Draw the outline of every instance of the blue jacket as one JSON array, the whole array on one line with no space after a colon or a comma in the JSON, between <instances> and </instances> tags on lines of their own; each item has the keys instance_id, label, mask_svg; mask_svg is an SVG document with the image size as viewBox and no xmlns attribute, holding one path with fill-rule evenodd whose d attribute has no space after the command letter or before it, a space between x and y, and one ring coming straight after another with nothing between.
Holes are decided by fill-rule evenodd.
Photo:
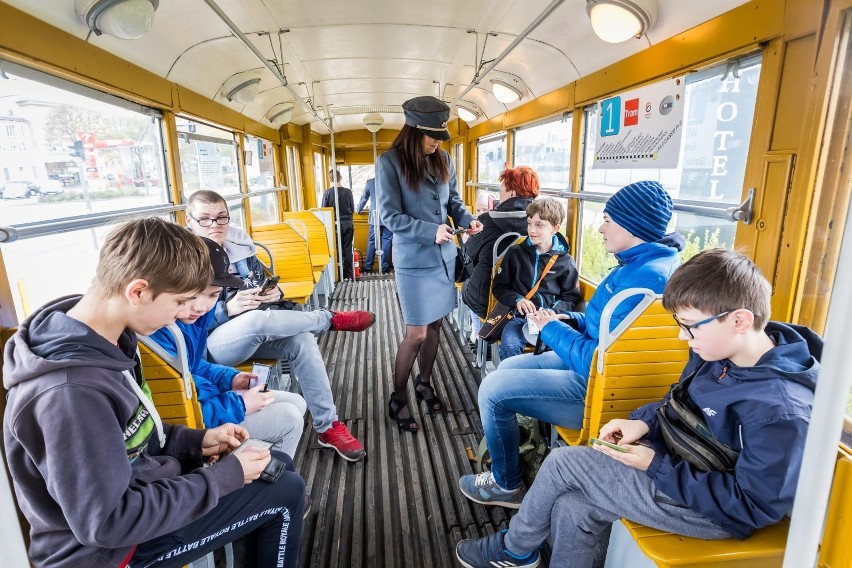
<instances>
[{"instance_id":1,"label":"blue jacket","mask_svg":"<svg viewBox=\"0 0 852 568\"><path fill-rule=\"evenodd\" d=\"M356 207L356 212L361 213L366 205L367 201L370 200L369 219L371 226L374 222L376 207L376 196L374 195L375 183L375 178L371 178L366 181L364 190ZM381 219L379 219L379 223L381 226Z\"/></svg>"},{"instance_id":2,"label":"blue jacket","mask_svg":"<svg viewBox=\"0 0 852 568\"><path fill-rule=\"evenodd\" d=\"M557 353L568 368L587 378L595 349L598 345L601 314L608 301L617 293L628 288L641 287L650 289L657 293L662 293L668 279L679 264L678 251L683 249L684 239L677 233L671 233L659 241L650 243L642 243L615 255L618 263L597 288L584 313L569 312L570 316L576 319L579 331L560 321L549 322L541 331L541 340ZM639 297L624 300L611 318L611 330L615 328L639 302Z\"/></svg>"},{"instance_id":3,"label":"blue jacket","mask_svg":"<svg viewBox=\"0 0 852 568\"><path fill-rule=\"evenodd\" d=\"M376 178L379 185L382 224L393 232L393 263L398 268L429 268L442 266L442 261L449 263L456 257L456 245L454 241L436 245L435 238L439 225L447 223L447 216L451 217L457 227L467 227L474 218L466 208L459 195L454 163L445 151L439 149L440 157L447 161L450 175L447 182L434 179L427 174L416 189L409 187L402 173L402 167L395 148L385 152L379 157Z\"/></svg>"},{"instance_id":4,"label":"blue jacket","mask_svg":"<svg viewBox=\"0 0 852 568\"><path fill-rule=\"evenodd\" d=\"M245 406L242 397L231 389L232 380L240 372L236 369L208 362L205 358L207 347L207 328L214 316L212 310L192 324L176 323L181 330L187 344L188 360L206 427L215 427L228 422L239 424L245 420ZM175 342L169 329L162 328L149 336L171 354L176 354Z\"/></svg>"},{"instance_id":5,"label":"blue jacket","mask_svg":"<svg viewBox=\"0 0 852 568\"><path fill-rule=\"evenodd\" d=\"M702 514L727 531L742 539L757 529L780 521L792 508L812 406L822 340L807 328L770 321L765 330L775 344L753 367L737 367L728 360L705 362L692 352L681 380L696 371L687 392L695 409L702 409L706 423L718 440L741 451L733 472L700 472L670 453L660 433L656 409L669 398L640 407L630 417L648 423L649 433L645 436L657 453L646 472L659 490L669 497Z\"/></svg>"}]
</instances>

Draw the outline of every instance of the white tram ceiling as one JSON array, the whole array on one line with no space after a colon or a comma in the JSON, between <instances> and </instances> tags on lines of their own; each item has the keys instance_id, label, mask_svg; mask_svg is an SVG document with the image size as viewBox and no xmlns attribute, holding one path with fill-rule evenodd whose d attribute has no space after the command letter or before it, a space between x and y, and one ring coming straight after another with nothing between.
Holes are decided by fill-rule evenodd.
<instances>
[{"instance_id":1,"label":"white tram ceiling","mask_svg":"<svg viewBox=\"0 0 852 568\"><path fill-rule=\"evenodd\" d=\"M73 0L0 0L124 59L236 110L249 118L269 124L265 117L271 107L286 101L296 103L291 122L301 125L311 123L315 131L325 132L324 118L333 114L336 131L363 129L361 113L337 113L335 109L382 106L395 108L408 98L421 95L439 96L451 103L467 90L464 100L475 104L483 112L476 122L488 119L625 58L740 5L747 0L722 0L694 3L686 9L680 0L659 0L659 19L646 35L616 45L603 42L592 31L584 0L565 0L498 62L494 71L519 76L529 91L516 103L502 104L491 93L488 74L481 73L553 4L553 0L437 0L427 5L413 0L218 0L215 4L240 33L233 32L207 0L160 0L151 30L136 41L96 35L76 16ZM220 91L225 83L243 73L260 77L259 94L249 103L230 102ZM398 112L385 114L385 128L400 128L404 120Z\"/></svg>"}]
</instances>

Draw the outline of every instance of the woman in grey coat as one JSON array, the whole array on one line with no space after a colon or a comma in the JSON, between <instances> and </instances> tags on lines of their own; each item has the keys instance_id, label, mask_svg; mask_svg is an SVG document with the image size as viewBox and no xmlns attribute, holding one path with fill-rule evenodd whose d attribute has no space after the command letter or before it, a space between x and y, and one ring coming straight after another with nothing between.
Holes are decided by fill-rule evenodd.
<instances>
[{"instance_id":1,"label":"woman in grey coat","mask_svg":"<svg viewBox=\"0 0 852 568\"><path fill-rule=\"evenodd\" d=\"M440 141L451 139L446 127L450 109L445 103L433 97L420 96L403 103L405 124L389 150L380 157L377 166L377 176L382 223L393 232L394 265L399 299L406 327L405 336L398 348L394 370L394 392L389 402L389 414L401 430L416 432L418 427L408 407L405 389L416 357L420 371L414 387L417 400L426 402L429 412L434 413L444 408L430 382L439 342L441 319L455 307L456 289L454 281L456 249L453 230L447 223L448 215L457 227L466 227L469 234L477 234L483 227L466 208L459 195L454 165L446 152L440 149Z\"/></svg>"}]
</instances>

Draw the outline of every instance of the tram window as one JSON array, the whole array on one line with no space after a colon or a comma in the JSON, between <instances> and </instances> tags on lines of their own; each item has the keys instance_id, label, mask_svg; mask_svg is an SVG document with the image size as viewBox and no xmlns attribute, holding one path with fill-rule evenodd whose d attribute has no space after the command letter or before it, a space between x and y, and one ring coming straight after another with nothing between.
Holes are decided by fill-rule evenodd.
<instances>
[{"instance_id":1,"label":"tram window","mask_svg":"<svg viewBox=\"0 0 852 568\"><path fill-rule=\"evenodd\" d=\"M538 176L543 193L548 193L549 189L561 190L568 189L570 185L570 149L572 130L572 115L567 115L541 123L518 128L514 132L513 138L514 150L512 162L514 166L525 165L535 170Z\"/></svg>"},{"instance_id":2,"label":"tram window","mask_svg":"<svg viewBox=\"0 0 852 568\"><path fill-rule=\"evenodd\" d=\"M73 216L163 204L169 202L168 187L165 178L162 121L158 112L110 95L4 61L0 83L0 226L66 218Z\"/></svg>"},{"instance_id":3,"label":"tram window","mask_svg":"<svg viewBox=\"0 0 852 568\"><path fill-rule=\"evenodd\" d=\"M236 140L232 132L184 118L178 117L176 121L178 134L182 184L184 200L194 192L201 189L214 191L224 196L233 196L241 193ZM232 224L244 227L245 223L242 200L227 200Z\"/></svg>"},{"instance_id":4,"label":"tram window","mask_svg":"<svg viewBox=\"0 0 852 568\"><path fill-rule=\"evenodd\" d=\"M249 191L267 189L275 187L274 164L273 154L274 150L273 144L266 140L247 135L244 137L245 165ZM274 192L249 198L252 225L260 225L276 223L278 219L278 196Z\"/></svg>"},{"instance_id":5,"label":"tram window","mask_svg":"<svg viewBox=\"0 0 852 568\"><path fill-rule=\"evenodd\" d=\"M298 149L294 146L287 145L286 148L287 172L288 179L287 184L289 191L289 202L290 210L294 211L302 209L303 205L302 198L302 184Z\"/></svg>"},{"instance_id":6,"label":"tram window","mask_svg":"<svg viewBox=\"0 0 852 568\"><path fill-rule=\"evenodd\" d=\"M759 56L753 56L733 66L726 64L697 72L686 77L684 123L678 167L670 169L592 169L598 120L597 105L585 109L584 164L581 191L613 193L625 185L640 180L658 181L676 199L684 199L725 207L738 204L740 200L753 119L760 68ZM717 247L733 247L737 224L726 220L676 211L669 230L677 230L688 242L681 256L684 261L702 250ZM586 203L583 208L580 254L581 275L598 283L604 274L600 260L602 245L596 232L597 212L601 207Z\"/></svg>"},{"instance_id":7,"label":"tram window","mask_svg":"<svg viewBox=\"0 0 852 568\"><path fill-rule=\"evenodd\" d=\"M499 175L505 168L507 160L506 136L504 132L496 136L477 140L477 181L480 183L499 183Z\"/></svg>"},{"instance_id":8,"label":"tram window","mask_svg":"<svg viewBox=\"0 0 852 568\"><path fill-rule=\"evenodd\" d=\"M319 152L314 152L314 186L316 203L319 208L322 202L322 198L328 179L328 174L324 167L323 155Z\"/></svg>"}]
</instances>

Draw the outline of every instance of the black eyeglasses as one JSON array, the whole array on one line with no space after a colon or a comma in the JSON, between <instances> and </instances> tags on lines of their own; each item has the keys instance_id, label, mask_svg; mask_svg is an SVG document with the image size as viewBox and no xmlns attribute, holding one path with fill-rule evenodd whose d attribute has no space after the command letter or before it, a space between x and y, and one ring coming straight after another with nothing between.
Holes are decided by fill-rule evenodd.
<instances>
[{"instance_id":1,"label":"black eyeglasses","mask_svg":"<svg viewBox=\"0 0 852 568\"><path fill-rule=\"evenodd\" d=\"M230 221L230 216L224 216L218 217L214 219L207 218L203 219L197 219L191 215L187 215L194 220L202 227L209 228L215 223L220 226L228 225Z\"/></svg>"},{"instance_id":2,"label":"black eyeglasses","mask_svg":"<svg viewBox=\"0 0 852 568\"><path fill-rule=\"evenodd\" d=\"M695 338L692 330L706 324L723 317L736 310L728 310L721 313L717 314L693 324L688 325L681 322L676 315L672 314L673 318L679 327L684 330L691 340Z\"/></svg>"}]
</instances>

